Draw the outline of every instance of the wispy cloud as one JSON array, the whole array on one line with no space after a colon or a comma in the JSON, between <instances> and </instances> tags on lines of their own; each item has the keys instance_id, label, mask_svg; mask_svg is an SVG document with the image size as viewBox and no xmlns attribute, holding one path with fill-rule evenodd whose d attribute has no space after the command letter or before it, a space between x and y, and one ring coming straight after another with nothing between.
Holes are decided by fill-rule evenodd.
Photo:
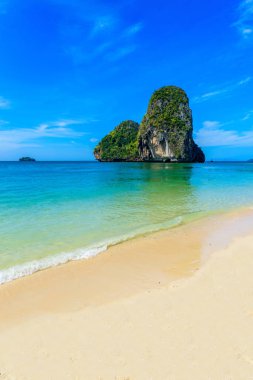
<instances>
[{"instance_id":1,"label":"wispy cloud","mask_svg":"<svg viewBox=\"0 0 253 380\"><path fill-rule=\"evenodd\" d=\"M244 121L249 120L252 116L253 118L253 110L249 110L251 111L247 112L241 120Z\"/></svg>"},{"instance_id":2,"label":"wispy cloud","mask_svg":"<svg viewBox=\"0 0 253 380\"><path fill-rule=\"evenodd\" d=\"M51 132L53 129L57 129L59 131L63 131L63 130L67 131L70 129L66 127L76 125L85 124L86 122L78 120L68 119L64 119L62 120L58 120L58 121L40 124L37 128L38 131L45 131L47 130Z\"/></svg>"},{"instance_id":3,"label":"wispy cloud","mask_svg":"<svg viewBox=\"0 0 253 380\"><path fill-rule=\"evenodd\" d=\"M222 89L205 93L199 96L196 96L193 100L193 102L197 103L200 102L208 100L208 99L213 97L218 96L227 92L228 92L228 89L224 88L225 89Z\"/></svg>"},{"instance_id":4,"label":"wispy cloud","mask_svg":"<svg viewBox=\"0 0 253 380\"><path fill-rule=\"evenodd\" d=\"M66 53L72 57L74 63L78 65L95 60L101 59L105 61L117 61L123 58L128 55L132 54L138 47L138 45L135 41L136 35L141 31L143 27L143 23L138 23L129 26L122 30L116 30L109 34L107 33L102 33L100 34L97 28L91 31L92 38L99 37L99 41L93 41L92 44L87 44L87 42L79 43L69 46L65 49ZM101 32L104 27L106 26L100 25Z\"/></svg>"},{"instance_id":5,"label":"wispy cloud","mask_svg":"<svg viewBox=\"0 0 253 380\"><path fill-rule=\"evenodd\" d=\"M134 52L137 48L137 46L135 45L131 45L127 46L121 47L108 53L105 57L110 61L116 61Z\"/></svg>"},{"instance_id":6,"label":"wispy cloud","mask_svg":"<svg viewBox=\"0 0 253 380\"><path fill-rule=\"evenodd\" d=\"M1 96L0 97L0 109L6 109L10 108L10 101Z\"/></svg>"},{"instance_id":7,"label":"wispy cloud","mask_svg":"<svg viewBox=\"0 0 253 380\"><path fill-rule=\"evenodd\" d=\"M116 26L118 22L117 18L115 16L111 15L106 15L102 16L97 16L93 22L93 25L91 31L91 36L93 37L101 33L104 33L109 31L111 32Z\"/></svg>"},{"instance_id":8,"label":"wispy cloud","mask_svg":"<svg viewBox=\"0 0 253 380\"><path fill-rule=\"evenodd\" d=\"M126 28L127 29L123 32L123 36L124 36L128 37L133 36L140 32L143 28L143 24L142 22L138 22L138 23L132 25Z\"/></svg>"},{"instance_id":9,"label":"wispy cloud","mask_svg":"<svg viewBox=\"0 0 253 380\"><path fill-rule=\"evenodd\" d=\"M241 36L245 39L253 38L253 0L243 0L239 5L237 12L238 12L238 17L237 21L233 24L238 30Z\"/></svg>"},{"instance_id":10,"label":"wispy cloud","mask_svg":"<svg viewBox=\"0 0 253 380\"><path fill-rule=\"evenodd\" d=\"M119 60L132 53L139 47L137 37L144 27L144 23L140 20L130 23L126 21L121 11L127 4L122 5L122 1L120 7L115 6L104 6L101 2L92 7L86 4L82 5L82 13L79 6L73 5L72 9L80 10L74 14L73 21L62 25L62 35L64 39L64 50L72 59L75 64L80 65L93 62L100 63Z\"/></svg>"},{"instance_id":11,"label":"wispy cloud","mask_svg":"<svg viewBox=\"0 0 253 380\"><path fill-rule=\"evenodd\" d=\"M218 127L220 127L224 124L222 124L218 121L212 121L208 120L203 122L203 126L204 128L209 130L210 129L214 129Z\"/></svg>"},{"instance_id":12,"label":"wispy cloud","mask_svg":"<svg viewBox=\"0 0 253 380\"><path fill-rule=\"evenodd\" d=\"M224 124L223 124L218 121L205 121L202 126L196 134L196 141L200 146L205 147L225 146L238 147L248 147L253 146L253 127L252 129L241 132L232 129L228 130L224 128Z\"/></svg>"},{"instance_id":13,"label":"wispy cloud","mask_svg":"<svg viewBox=\"0 0 253 380\"><path fill-rule=\"evenodd\" d=\"M237 82L225 85L224 86L224 87L217 89L216 90L207 92L199 96L194 97L193 100L194 103L198 103L203 102L215 97L230 93L235 90L239 87L248 84L252 79L252 77L247 77Z\"/></svg>"},{"instance_id":14,"label":"wispy cloud","mask_svg":"<svg viewBox=\"0 0 253 380\"><path fill-rule=\"evenodd\" d=\"M253 28L245 28L241 31L244 37L248 37L248 36L252 35L253 31Z\"/></svg>"},{"instance_id":15,"label":"wispy cloud","mask_svg":"<svg viewBox=\"0 0 253 380\"><path fill-rule=\"evenodd\" d=\"M237 83L236 82L236 87L239 86L249 83L252 79L252 77L248 77L242 80Z\"/></svg>"},{"instance_id":16,"label":"wispy cloud","mask_svg":"<svg viewBox=\"0 0 253 380\"><path fill-rule=\"evenodd\" d=\"M96 138L91 138L89 141L93 143L95 143L99 140Z\"/></svg>"},{"instance_id":17,"label":"wispy cloud","mask_svg":"<svg viewBox=\"0 0 253 380\"><path fill-rule=\"evenodd\" d=\"M9 122L5 120L0 120L0 127L5 125L9 124Z\"/></svg>"},{"instance_id":18,"label":"wispy cloud","mask_svg":"<svg viewBox=\"0 0 253 380\"><path fill-rule=\"evenodd\" d=\"M70 127L78 124L80 125L86 122L75 120L60 120L55 122L43 123L38 126L34 128L22 128L4 129L0 129L0 147L7 148L14 148L22 146L37 146L36 141L37 141L43 138L54 138L58 139L65 138L78 138L86 134L83 132L77 131Z\"/></svg>"},{"instance_id":19,"label":"wispy cloud","mask_svg":"<svg viewBox=\"0 0 253 380\"><path fill-rule=\"evenodd\" d=\"M128 55L133 53L138 47L138 45L135 41L136 36L143 28L143 23L139 22L131 25L127 27L118 33L109 41L107 41L99 45L95 48L95 52L99 55L101 55L107 60L112 61L116 61L121 59Z\"/></svg>"}]
</instances>

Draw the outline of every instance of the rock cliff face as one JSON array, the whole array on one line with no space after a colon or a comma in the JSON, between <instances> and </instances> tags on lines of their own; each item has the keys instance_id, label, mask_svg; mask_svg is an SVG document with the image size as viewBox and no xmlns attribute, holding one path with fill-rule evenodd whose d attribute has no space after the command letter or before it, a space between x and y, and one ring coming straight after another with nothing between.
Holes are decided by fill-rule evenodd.
<instances>
[{"instance_id":1,"label":"rock cliff face","mask_svg":"<svg viewBox=\"0 0 253 380\"><path fill-rule=\"evenodd\" d=\"M160 161L183 162L205 162L205 157L201 149L197 146L193 140L192 133L193 133L192 116L188 98L185 92L180 88L173 86L167 86L159 89L152 95L147 112L142 121L139 132L139 153L141 161Z\"/></svg>"},{"instance_id":2,"label":"rock cliff face","mask_svg":"<svg viewBox=\"0 0 253 380\"><path fill-rule=\"evenodd\" d=\"M139 124L133 121L129 120L121 123L116 128L103 138L99 144L95 147L94 154L95 158L100 161L139 161L138 142L137 137L139 129Z\"/></svg>"},{"instance_id":3,"label":"rock cliff face","mask_svg":"<svg viewBox=\"0 0 253 380\"><path fill-rule=\"evenodd\" d=\"M95 158L100 161L150 161L173 162L205 162L205 156L201 149L195 143L192 136L193 132L192 114L186 93L181 89L175 86L165 86L154 92L149 103L147 112L142 121L140 126L136 122L129 120L123 122L107 135L101 141L96 147L94 151Z\"/></svg>"}]
</instances>

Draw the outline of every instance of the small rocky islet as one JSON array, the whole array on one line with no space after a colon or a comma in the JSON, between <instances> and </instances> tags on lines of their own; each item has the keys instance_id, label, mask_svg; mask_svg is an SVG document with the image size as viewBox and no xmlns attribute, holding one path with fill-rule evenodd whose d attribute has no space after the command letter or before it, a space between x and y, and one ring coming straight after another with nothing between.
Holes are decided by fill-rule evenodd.
<instances>
[{"instance_id":1,"label":"small rocky islet","mask_svg":"<svg viewBox=\"0 0 253 380\"><path fill-rule=\"evenodd\" d=\"M193 127L192 112L189 105L189 100L185 91L178 87L174 86L165 86L154 92L150 100L147 111L140 125L134 121L128 120L121 123L112 131L101 140L94 150L94 155L96 159L102 162L125 161L156 162L205 162L205 156L202 150L193 140Z\"/></svg>"},{"instance_id":2,"label":"small rocky islet","mask_svg":"<svg viewBox=\"0 0 253 380\"><path fill-rule=\"evenodd\" d=\"M21 162L35 162L36 160L34 158L28 157L22 157L18 160Z\"/></svg>"}]
</instances>

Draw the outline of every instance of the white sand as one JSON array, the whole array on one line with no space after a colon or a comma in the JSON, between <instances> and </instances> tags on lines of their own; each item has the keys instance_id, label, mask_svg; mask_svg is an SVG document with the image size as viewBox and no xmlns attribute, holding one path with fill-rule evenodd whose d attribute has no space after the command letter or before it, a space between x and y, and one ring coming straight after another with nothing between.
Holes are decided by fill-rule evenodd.
<instances>
[{"instance_id":1,"label":"white sand","mask_svg":"<svg viewBox=\"0 0 253 380\"><path fill-rule=\"evenodd\" d=\"M149 280L143 288L133 268L134 276L131 276L131 265L118 267L118 272L114 271L114 279L108 277L108 283L119 284L122 294L122 298L116 292L112 298L106 296L106 292L101 293L94 304L90 297L87 304L82 286L69 289L62 284L62 300L66 296L66 303L54 300L54 288L48 295L45 308L39 308L36 299L42 297L43 280L58 276L58 281L68 279L73 269L85 264L77 263L73 266L65 265L63 269L49 270L5 286L0 293L0 305L4 315L0 321L0 379L35 380L63 380L67 379L96 380L243 380L253 380L253 224L243 236L237 237L225 248L214 253L201 268L193 276L178 280L164 282L159 286L153 286ZM183 231L182 237L187 236L192 243L191 250L200 250L200 245L196 243L196 231L203 231L203 221L200 225L195 225L195 240L191 240L193 229ZM25 310L21 310L21 305L14 296L20 293L20 289L25 295L22 300ZM124 272L128 272L130 293L122 291L126 285ZM97 259L92 260L92 276L99 276L100 270L96 275ZM243 216L233 217L241 226ZM109 254L108 260L112 262L118 254ZM73 292L75 303L70 302L69 292ZM150 253L150 264L144 268L152 274ZM161 235L154 235L153 240L159 242ZM157 281L158 266L154 264ZM77 277L81 276L82 270L75 272ZM95 298L96 290L94 286L92 290ZM31 312L33 308L37 308L37 313ZM30 282L30 293L26 290ZM121 273L124 287L121 285ZM24 303L24 297L30 300ZM12 311L12 318L8 319Z\"/></svg>"}]
</instances>

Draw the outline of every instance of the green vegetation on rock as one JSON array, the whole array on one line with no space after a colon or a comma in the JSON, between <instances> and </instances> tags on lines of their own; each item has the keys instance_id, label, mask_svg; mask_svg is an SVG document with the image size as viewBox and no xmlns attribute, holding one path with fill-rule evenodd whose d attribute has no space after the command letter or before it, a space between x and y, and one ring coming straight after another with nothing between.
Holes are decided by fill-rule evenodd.
<instances>
[{"instance_id":1,"label":"green vegetation on rock","mask_svg":"<svg viewBox=\"0 0 253 380\"><path fill-rule=\"evenodd\" d=\"M139 124L133 121L129 120L121 123L112 131L102 139L100 143L95 147L94 154L96 158L101 161L133 161L138 160L139 155L138 150L138 144L137 137L139 128Z\"/></svg>"},{"instance_id":2,"label":"green vegetation on rock","mask_svg":"<svg viewBox=\"0 0 253 380\"><path fill-rule=\"evenodd\" d=\"M167 86L161 88L153 93L148 106L148 110L140 126L140 134L145 133L147 125L151 125L161 131L164 131L164 128L171 131L173 130L181 132L183 130L189 130L191 126L191 112L187 112L184 116L184 119L181 118L181 115L184 110L188 108L188 104L189 100L186 94L182 89L175 86Z\"/></svg>"},{"instance_id":3,"label":"green vegetation on rock","mask_svg":"<svg viewBox=\"0 0 253 380\"><path fill-rule=\"evenodd\" d=\"M154 92L149 103L147 112L142 121L139 133L139 143L141 159L145 161L165 161L188 162L204 162L205 158L203 153L199 147L194 143L192 136L193 131L192 120L192 113L189 104L189 100L184 90L175 86L165 86Z\"/></svg>"},{"instance_id":4,"label":"green vegetation on rock","mask_svg":"<svg viewBox=\"0 0 253 380\"><path fill-rule=\"evenodd\" d=\"M184 90L175 86L165 86L154 92L149 103L147 112L142 121L140 127L137 122L129 121L123 122L101 140L94 151L95 158L101 161L155 161L188 162L205 162L205 156L201 149L197 146L193 140L192 112L189 106L189 100Z\"/></svg>"}]
</instances>

